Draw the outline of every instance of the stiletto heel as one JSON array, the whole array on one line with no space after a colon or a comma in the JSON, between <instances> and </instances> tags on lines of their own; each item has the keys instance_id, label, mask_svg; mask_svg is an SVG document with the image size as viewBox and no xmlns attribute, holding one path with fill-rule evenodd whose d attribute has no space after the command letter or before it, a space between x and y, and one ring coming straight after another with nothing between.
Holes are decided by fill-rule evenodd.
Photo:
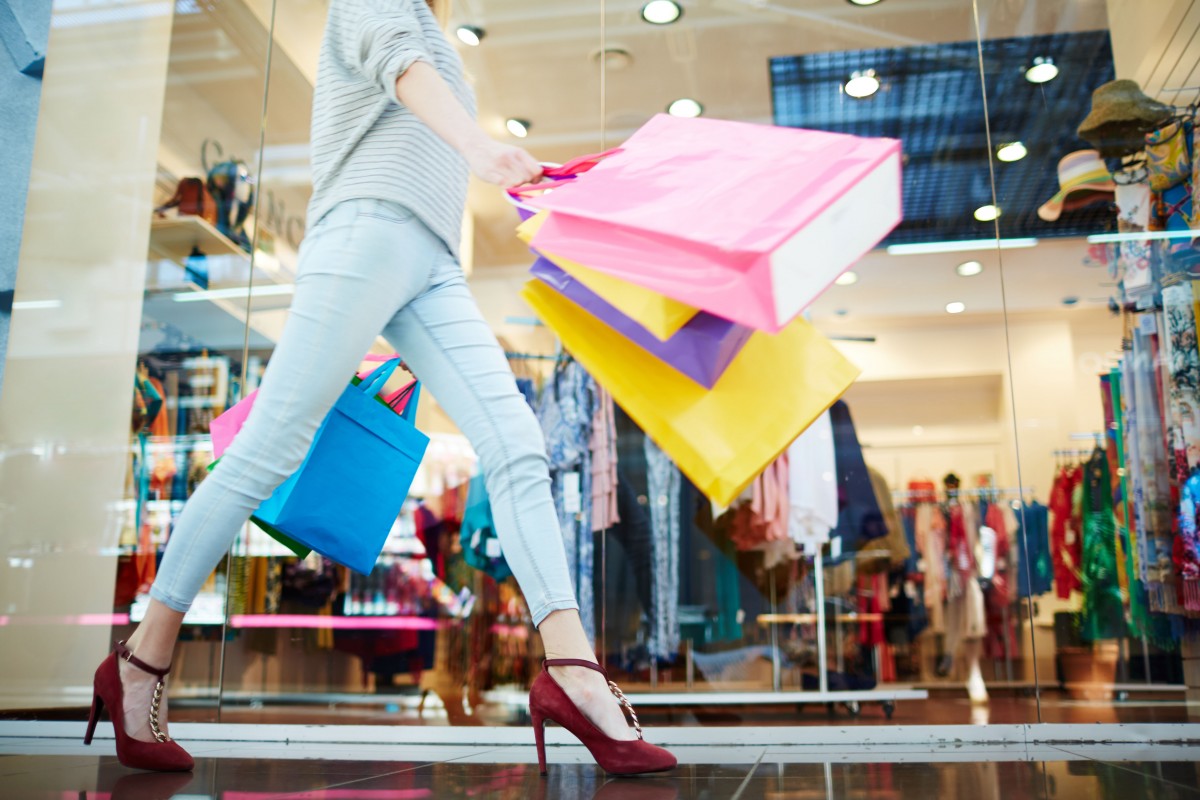
<instances>
[{"instance_id":1,"label":"stiletto heel","mask_svg":"<svg viewBox=\"0 0 1200 800\"><path fill-rule=\"evenodd\" d=\"M85 745L90 745L93 739L94 733L104 706L103 701L99 694L94 692L93 700L83 743Z\"/></svg>"},{"instance_id":2,"label":"stiletto heel","mask_svg":"<svg viewBox=\"0 0 1200 800\"><path fill-rule=\"evenodd\" d=\"M545 716L535 710L531 709L531 717L534 729L535 743L537 752L540 774L545 775L548 773L545 748Z\"/></svg>"},{"instance_id":3,"label":"stiletto heel","mask_svg":"<svg viewBox=\"0 0 1200 800\"><path fill-rule=\"evenodd\" d=\"M158 669L147 664L136 657L123 641L116 643L115 650L102 662L95 675L93 703L84 742L90 744L101 713L106 706L114 728L118 760L126 767L157 771L188 771L194 768L194 761L188 753L161 730L158 717L159 709L165 690L165 679L171 668ZM123 687L120 676L118 657L133 666L158 678L149 713L149 724L156 741L148 742L135 739L126 733L124 718Z\"/></svg>"},{"instance_id":4,"label":"stiletto heel","mask_svg":"<svg viewBox=\"0 0 1200 800\"><path fill-rule=\"evenodd\" d=\"M530 691L530 713L535 729L535 742L538 748L539 766L543 775L547 773L544 743L544 725L546 721L554 721L578 738L588 749L598 764L610 774L627 775L666 771L674 768L677 764L675 757L668 751L644 741L639 721L632 705L614 682L608 679L607 673L596 663L575 659L550 659L543 662L543 668ZM609 737L592 724L549 673L549 667L577 666L591 669L604 675L610 690L629 717L637 736L636 740L619 740Z\"/></svg>"}]
</instances>

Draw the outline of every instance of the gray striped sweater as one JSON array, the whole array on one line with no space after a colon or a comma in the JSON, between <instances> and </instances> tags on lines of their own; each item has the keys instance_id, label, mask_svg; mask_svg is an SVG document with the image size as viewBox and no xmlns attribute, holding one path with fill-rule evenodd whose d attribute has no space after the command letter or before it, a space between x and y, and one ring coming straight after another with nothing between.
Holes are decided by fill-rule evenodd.
<instances>
[{"instance_id":1,"label":"gray striped sweater","mask_svg":"<svg viewBox=\"0 0 1200 800\"><path fill-rule=\"evenodd\" d=\"M308 211L308 225L314 225L339 202L355 199L379 199L404 205L444 241L457 257L469 173L465 160L395 98L395 80L417 60L434 66L471 113L475 113L474 94L464 78L462 62L424 0L331 0L321 52L313 108L311 151L313 192Z\"/></svg>"}]
</instances>

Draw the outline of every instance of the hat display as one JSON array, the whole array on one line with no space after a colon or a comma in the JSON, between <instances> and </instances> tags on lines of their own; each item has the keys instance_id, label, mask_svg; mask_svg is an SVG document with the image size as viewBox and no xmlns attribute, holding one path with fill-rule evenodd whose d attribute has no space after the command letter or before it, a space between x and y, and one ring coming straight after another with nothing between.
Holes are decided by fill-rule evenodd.
<instances>
[{"instance_id":1,"label":"hat display","mask_svg":"<svg viewBox=\"0 0 1200 800\"><path fill-rule=\"evenodd\" d=\"M1104 157L1116 157L1139 151L1144 145L1144 135L1158 128L1176 114L1172 107L1154 100L1144 93L1136 81L1124 79L1107 82L1093 91L1091 111L1080 125L1077 132L1081 137L1099 150Z\"/></svg>"},{"instance_id":2,"label":"hat display","mask_svg":"<svg viewBox=\"0 0 1200 800\"><path fill-rule=\"evenodd\" d=\"M1114 199L1116 185L1098 150L1075 151L1062 158L1058 165L1059 191L1038 210L1038 217L1048 222L1056 222L1064 210L1075 210L1097 202Z\"/></svg>"}]
</instances>

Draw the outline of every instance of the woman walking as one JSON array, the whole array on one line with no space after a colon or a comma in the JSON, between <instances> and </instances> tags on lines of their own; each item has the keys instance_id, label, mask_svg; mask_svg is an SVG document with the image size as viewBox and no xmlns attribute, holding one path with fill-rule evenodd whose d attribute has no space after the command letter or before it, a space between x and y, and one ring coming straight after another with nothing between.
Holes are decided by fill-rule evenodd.
<instances>
[{"instance_id":1,"label":"woman walking","mask_svg":"<svg viewBox=\"0 0 1200 800\"><path fill-rule=\"evenodd\" d=\"M437 399L479 454L502 548L527 601L548 656L529 696L542 772L545 768L542 726L555 720L581 739L606 771L623 774L669 770L677 763L671 753L643 741L631 707L632 727L624 716L628 703L600 668L580 622L552 498L541 430L514 381L505 357L469 293L457 256L469 173L503 188L539 179L543 170L526 151L492 141L474 121L474 100L459 59L426 0L331 0L314 100L312 139L313 192L290 318L271 359L249 419L210 477L199 486L177 521L155 581L145 621L101 665L96 674L96 696L85 742L90 742L100 711L106 707L116 730L118 757L126 766L157 770L191 770L194 760L168 735L165 681L184 614L251 514L301 463L320 423L381 331Z\"/></svg>"}]
</instances>

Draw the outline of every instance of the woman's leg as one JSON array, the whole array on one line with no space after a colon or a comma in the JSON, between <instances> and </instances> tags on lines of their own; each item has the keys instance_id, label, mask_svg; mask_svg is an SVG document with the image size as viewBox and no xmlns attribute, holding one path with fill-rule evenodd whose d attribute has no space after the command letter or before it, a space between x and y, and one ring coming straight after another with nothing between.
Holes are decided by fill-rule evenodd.
<instances>
[{"instance_id":1,"label":"woman's leg","mask_svg":"<svg viewBox=\"0 0 1200 800\"><path fill-rule=\"evenodd\" d=\"M164 668L171 662L178 630L186 610L251 514L301 463L320 424L387 320L428 286L440 243L410 216L383 209L371 200L339 205L311 232L303 249L291 314L270 362L248 420L216 468L190 498L174 528L153 587L147 616L127 643L142 661ZM156 678L121 663L130 734L148 741L152 739L145 719Z\"/></svg>"},{"instance_id":2,"label":"woman's leg","mask_svg":"<svg viewBox=\"0 0 1200 800\"><path fill-rule=\"evenodd\" d=\"M504 555L521 588L543 640L547 657L597 660L581 624L551 493L545 443L537 420L517 387L507 360L469 291L459 267L447 251L430 289L401 310L383 332L469 440L480 457L498 535ZM600 672L583 668L552 669L555 678L590 719L609 735L622 740L634 736Z\"/></svg>"}]
</instances>

